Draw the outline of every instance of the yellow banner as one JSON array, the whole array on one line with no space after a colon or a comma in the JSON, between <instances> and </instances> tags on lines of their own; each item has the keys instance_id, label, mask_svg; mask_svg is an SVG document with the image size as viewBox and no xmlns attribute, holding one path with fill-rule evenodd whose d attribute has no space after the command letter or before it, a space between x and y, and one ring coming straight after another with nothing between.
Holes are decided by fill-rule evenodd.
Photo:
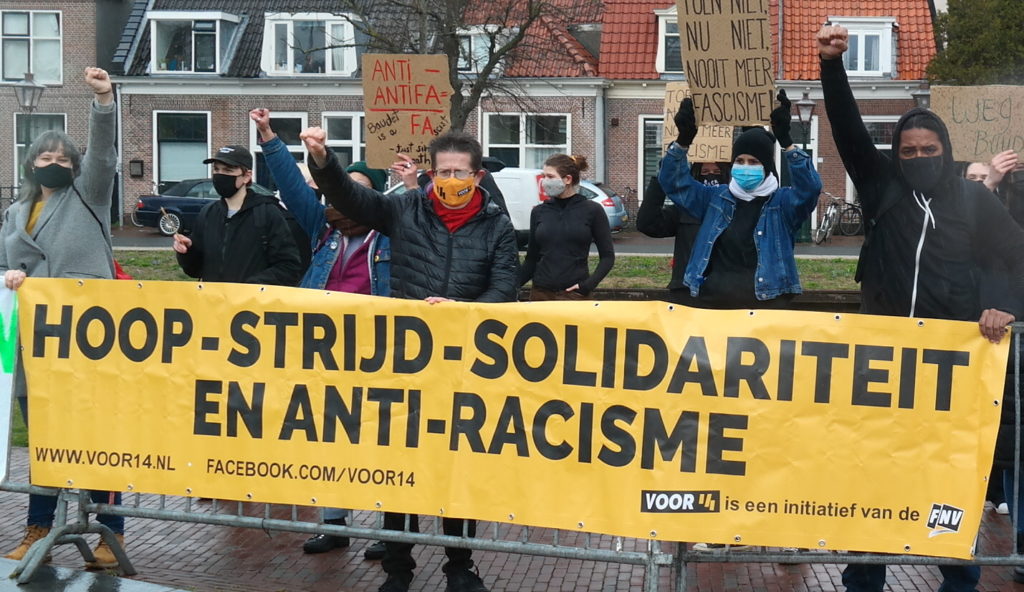
<instances>
[{"instance_id":1,"label":"yellow banner","mask_svg":"<svg viewBox=\"0 0 1024 592\"><path fill-rule=\"evenodd\" d=\"M970 557L978 527L997 425L1008 346L986 343L974 323L776 311L706 311L653 302L566 302L513 304L427 303L288 288L219 284L29 279L19 293L23 351L29 384L31 475L35 484L443 515L645 538Z\"/></svg>"}]
</instances>

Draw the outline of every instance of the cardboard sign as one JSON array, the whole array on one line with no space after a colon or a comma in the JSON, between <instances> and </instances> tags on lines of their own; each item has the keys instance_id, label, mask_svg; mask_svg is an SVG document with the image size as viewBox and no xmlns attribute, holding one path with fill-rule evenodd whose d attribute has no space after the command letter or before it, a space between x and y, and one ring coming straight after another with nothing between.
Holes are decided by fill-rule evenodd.
<instances>
[{"instance_id":1,"label":"cardboard sign","mask_svg":"<svg viewBox=\"0 0 1024 592\"><path fill-rule=\"evenodd\" d=\"M1024 151L1024 86L989 85L985 86L931 86L931 109L942 118L949 129L955 160L969 162L987 162L995 155L1006 150Z\"/></svg>"},{"instance_id":2,"label":"cardboard sign","mask_svg":"<svg viewBox=\"0 0 1024 592\"><path fill-rule=\"evenodd\" d=\"M450 84L447 56L440 55L384 54L363 54L362 62L365 116L366 160L371 168L387 169L396 159L396 153L404 153L421 165L429 165L428 145L434 137L448 130L450 123L450 107L452 88Z\"/></svg>"},{"instance_id":3,"label":"cardboard sign","mask_svg":"<svg viewBox=\"0 0 1024 592\"><path fill-rule=\"evenodd\" d=\"M691 162L730 162L733 132L733 126L704 125L698 127L698 133L689 149L688 155ZM673 118L682 100L691 95L689 85L685 82L669 82L666 86L666 93L664 107L663 154L679 134Z\"/></svg>"},{"instance_id":4,"label":"cardboard sign","mask_svg":"<svg viewBox=\"0 0 1024 592\"><path fill-rule=\"evenodd\" d=\"M677 0L678 21L685 72L693 93L697 123L702 125L714 123L734 126L767 124L774 104L774 80L771 51L771 32L767 0Z\"/></svg>"}]
</instances>

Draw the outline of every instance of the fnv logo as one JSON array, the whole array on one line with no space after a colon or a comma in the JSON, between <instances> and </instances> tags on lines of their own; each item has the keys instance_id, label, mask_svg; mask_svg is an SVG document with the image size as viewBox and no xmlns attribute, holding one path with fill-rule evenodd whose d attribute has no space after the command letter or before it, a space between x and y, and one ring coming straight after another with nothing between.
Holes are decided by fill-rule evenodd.
<instances>
[{"instance_id":1,"label":"fnv logo","mask_svg":"<svg viewBox=\"0 0 1024 592\"><path fill-rule=\"evenodd\" d=\"M646 513L716 513L720 511L720 491L716 490L698 491L646 491L641 491L641 512Z\"/></svg>"},{"instance_id":2,"label":"fnv logo","mask_svg":"<svg viewBox=\"0 0 1024 592\"><path fill-rule=\"evenodd\" d=\"M928 518L927 527L932 529L929 538L942 534L955 533L959 531L965 511L956 507L944 504L933 504Z\"/></svg>"}]
</instances>

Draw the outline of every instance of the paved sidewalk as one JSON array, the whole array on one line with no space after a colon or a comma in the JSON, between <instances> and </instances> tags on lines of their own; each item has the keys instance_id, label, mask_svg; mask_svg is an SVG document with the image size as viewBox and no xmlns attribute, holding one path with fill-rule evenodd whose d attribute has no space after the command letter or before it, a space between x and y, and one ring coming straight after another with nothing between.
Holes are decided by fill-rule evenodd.
<instances>
[{"instance_id":1,"label":"paved sidewalk","mask_svg":"<svg viewBox=\"0 0 1024 592\"><path fill-rule=\"evenodd\" d=\"M308 535L131 518L127 520L127 548L138 574L130 579L195 592L375 592L384 578L378 561L364 561L361 551L373 541L354 539L351 547L319 555L303 555L300 545ZM643 590L643 568L634 566L477 551L473 553L483 579L493 592L558 591L622 592ZM769 563L728 564L708 563L688 565L688 592L749 592L842 591L840 580L841 565L827 564L784 565ZM887 592L934 592L940 583L937 569L928 567L890 566ZM418 565L412 591L444 591L445 581L440 568L445 556L441 548L418 545L413 552ZM0 545L5 551L21 539L28 496L0 491L0 513L8 518L0 527ZM73 587L18 587L0 577L0 591L72 590L91 591L149 592L152 587L119 585L119 581L78 580L74 573L63 571L57 581L77 581ZM1008 554L1010 547L1010 524L1008 518L989 511L985 514L980 550L988 554ZM980 592L1024 592L1024 585L1013 584L1010 567L985 567ZM82 561L73 545L55 548L52 567L80 570ZM27 449L17 447L12 454L12 481L24 483L27 473ZM671 592L672 570L663 567L659 579L659 590ZM374 514L360 511L355 516L361 525L374 526ZM284 506L273 506L274 518L289 518L290 510ZM246 515L262 515L264 504L247 504ZM300 510L300 519L314 520L314 509ZM531 539L549 536L543 529L531 529ZM594 537L594 544L609 545L610 537ZM627 546L642 548L643 541L625 540ZM431 520L423 519L424 533L432 529ZM491 524L480 523L482 535ZM2 562L0 568L10 571L9 562ZM200 508L210 506L210 502L199 502Z\"/></svg>"}]
</instances>

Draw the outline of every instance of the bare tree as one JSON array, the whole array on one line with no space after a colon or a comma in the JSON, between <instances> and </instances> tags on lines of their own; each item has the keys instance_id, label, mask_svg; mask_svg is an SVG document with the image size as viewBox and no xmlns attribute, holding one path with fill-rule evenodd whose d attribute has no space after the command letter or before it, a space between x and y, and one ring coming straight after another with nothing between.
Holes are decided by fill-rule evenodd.
<instances>
[{"instance_id":1,"label":"bare tree","mask_svg":"<svg viewBox=\"0 0 1024 592\"><path fill-rule=\"evenodd\" d=\"M339 13L353 24L357 36L356 45L362 45L371 53L445 54L448 58L450 83L453 89L450 114L451 129L462 130L469 116L486 96L500 95L527 107L529 102L516 79L503 75L519 60L547 60L561 50L563 59L566 51L550 28L555 26L576 23L582 18L596 18L599 0L495 0L487 2L463 0L391 0L387 2L368 0L341 0L338 4Z\"/></svg>"}]
</instances>

